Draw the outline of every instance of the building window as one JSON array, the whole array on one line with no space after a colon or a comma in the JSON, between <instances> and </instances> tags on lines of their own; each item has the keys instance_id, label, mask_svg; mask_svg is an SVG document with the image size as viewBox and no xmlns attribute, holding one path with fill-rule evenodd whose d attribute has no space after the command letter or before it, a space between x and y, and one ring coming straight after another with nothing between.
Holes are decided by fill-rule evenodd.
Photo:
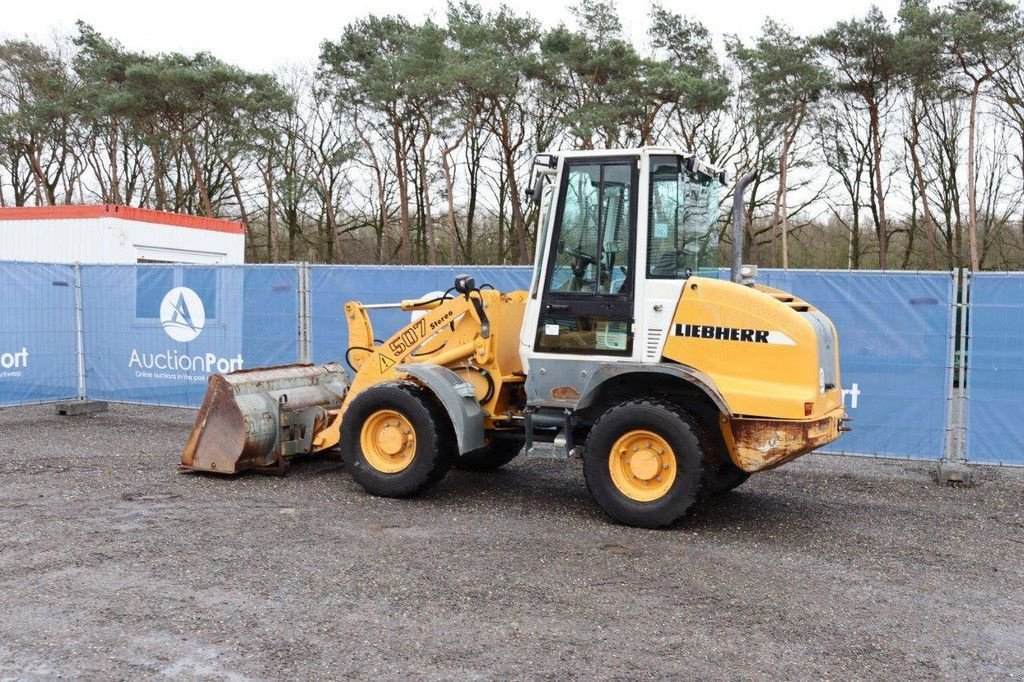
<instances>
[{"instance_id":1,"label":"building window","mask_svg":"<svg viewBox=\"0 0 1024 682\"><path fill-rule=\"evenodd\" d=\"M159 319L161 304L165 295L173 288L183 286L193 290L202 301L207 321L217 318L217 288L218 274L216 268L205 266L156 265L151 261L140 261L141 267L136 267L135 315L136 319Z\"/></svg>"}]
</instances>

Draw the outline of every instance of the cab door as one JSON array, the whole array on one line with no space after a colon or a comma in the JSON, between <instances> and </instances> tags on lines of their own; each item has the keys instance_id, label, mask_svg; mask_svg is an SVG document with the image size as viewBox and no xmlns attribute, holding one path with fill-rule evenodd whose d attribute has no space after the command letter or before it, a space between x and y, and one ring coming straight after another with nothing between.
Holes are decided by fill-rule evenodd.
<instances>
[{"instance_id":1,"label":"cab door","mask_svg":"<svg viewBox=\"0 0 1024 682\"><path fill-rule=\"evenodd\" d=\"M538 353L596 356L628 356L632 354L634 338L634 317L638 166L638 157L571 158L564 163L553 231L533 350Z\"/></svg>"}]
</instances>

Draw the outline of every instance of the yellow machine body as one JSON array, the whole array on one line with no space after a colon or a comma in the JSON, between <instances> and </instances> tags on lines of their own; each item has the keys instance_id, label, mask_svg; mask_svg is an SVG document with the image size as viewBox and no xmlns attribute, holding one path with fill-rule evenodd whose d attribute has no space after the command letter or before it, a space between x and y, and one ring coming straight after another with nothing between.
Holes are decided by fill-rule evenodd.
<instances>
[{"instance_id":1,"label":"yellow machine body","mask_svg":"<svg viewBox=\"0 0 1024 682\"><path fill-rule=\"evenodd\" d=\"M695 368L708 377L724 399L730 413L721 415L720 424L731 459L741 470L752 472L776 466L839 438L844 412L838 374L838 344L832 342L828 358L819 358L818 337L808 316L818 312L812 305L787 293L760 285L749 287L719 280L694 277L689 280L677 305L672 324L679 333L667 336L663 359ZM835 367L835 377L829 386L822 381L822 366ZM834 333L831 321L819 315Z\"/></svg>"},{"instance_id":2,"label":"yellow machine body","mask_svg":"<svg viewBox=\"0 0 1024 682\"><path fill-rule=\"evenodd\" d=\"M331 448L339 443L343 415L348 405L363 391L382 382L399 380L408 377L400 368L407 364L426 363L444 366L454 371L473 385L479 396L487 395L485 373L493 382L490 398L481 404L487 425L493 429L495 415L507 414L510 408L509 397L526 380L518 352L518 340L527 292L520 291L504 294L490 288L478 292L489 322L487 336L470 298L459 296L425 304L415 300L402 301L401 308L407 311L424 311L422 315L379 345L374 345L374 336L367 309L355 300L345 304L345 312L349 333L349 355L355 374L344 403L334 412L331 423L314 437L313 446L316 451Z\"/></svg>"}]
</instances>

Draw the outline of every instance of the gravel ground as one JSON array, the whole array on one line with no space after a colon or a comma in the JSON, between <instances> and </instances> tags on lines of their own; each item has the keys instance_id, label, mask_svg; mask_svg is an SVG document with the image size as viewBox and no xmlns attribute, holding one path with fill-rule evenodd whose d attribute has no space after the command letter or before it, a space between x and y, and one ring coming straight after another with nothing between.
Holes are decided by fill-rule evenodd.
<instances>
[{"instance_id":1,"label":"gravel ground","mask_svg":"<svg viewBox=\"0 0 1024 682\"><path fill-rule=\"evenodd\" d=\"M1024 678L1024 471L983 468L973 489L944 488L933 482L931 465L812 455L752 479L740 489L696 510L680 527L663 532L612 525L588 498L578 463L517 461L497 474L452 473L430 495L400 502L367 497L332 456L299 462L285 478L249 474L233 479L178 473L174 467L195 413L183 410L121 406L92 417L57 417L50 405L0 411L0 678L408 678L724 678Z\"/></svg>"}]
</instances>

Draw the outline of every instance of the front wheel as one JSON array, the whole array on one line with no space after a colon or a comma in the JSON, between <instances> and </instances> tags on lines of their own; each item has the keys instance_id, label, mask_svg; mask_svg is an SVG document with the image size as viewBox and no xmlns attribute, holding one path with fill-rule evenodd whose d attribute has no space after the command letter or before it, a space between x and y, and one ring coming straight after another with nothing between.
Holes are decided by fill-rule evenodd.
<instances>
[{"instance_id":1,"label":"front wheel","mask_svg":"<svg viewBox=\"0 0 1024 682\"><path fill-rule=\"evenodd\" d=\"M452 465L455 453L454 438L450 421L431 393L412 382L383 383L368 389L356 397L343 416L342 431L343 451L354 479L370 494L388 497L405 497L414 495L434 485L442 479Z\"/></svg>"},{"instance_id":2,"label":"front wheel","mask_svg":"<svg viewBox=\"0 0 1024 682\"><path fill-rule=\"evenodd\" d=\"M693 417L672 402L654 398L623 402L606 411L592 427L584 453L584 474L587 486L595 500L608 515L620 522L634 526L654 528L670 525L686 514L700 496L704 474L706 445L700 427Z\"/></svg>"}]
</instances>

